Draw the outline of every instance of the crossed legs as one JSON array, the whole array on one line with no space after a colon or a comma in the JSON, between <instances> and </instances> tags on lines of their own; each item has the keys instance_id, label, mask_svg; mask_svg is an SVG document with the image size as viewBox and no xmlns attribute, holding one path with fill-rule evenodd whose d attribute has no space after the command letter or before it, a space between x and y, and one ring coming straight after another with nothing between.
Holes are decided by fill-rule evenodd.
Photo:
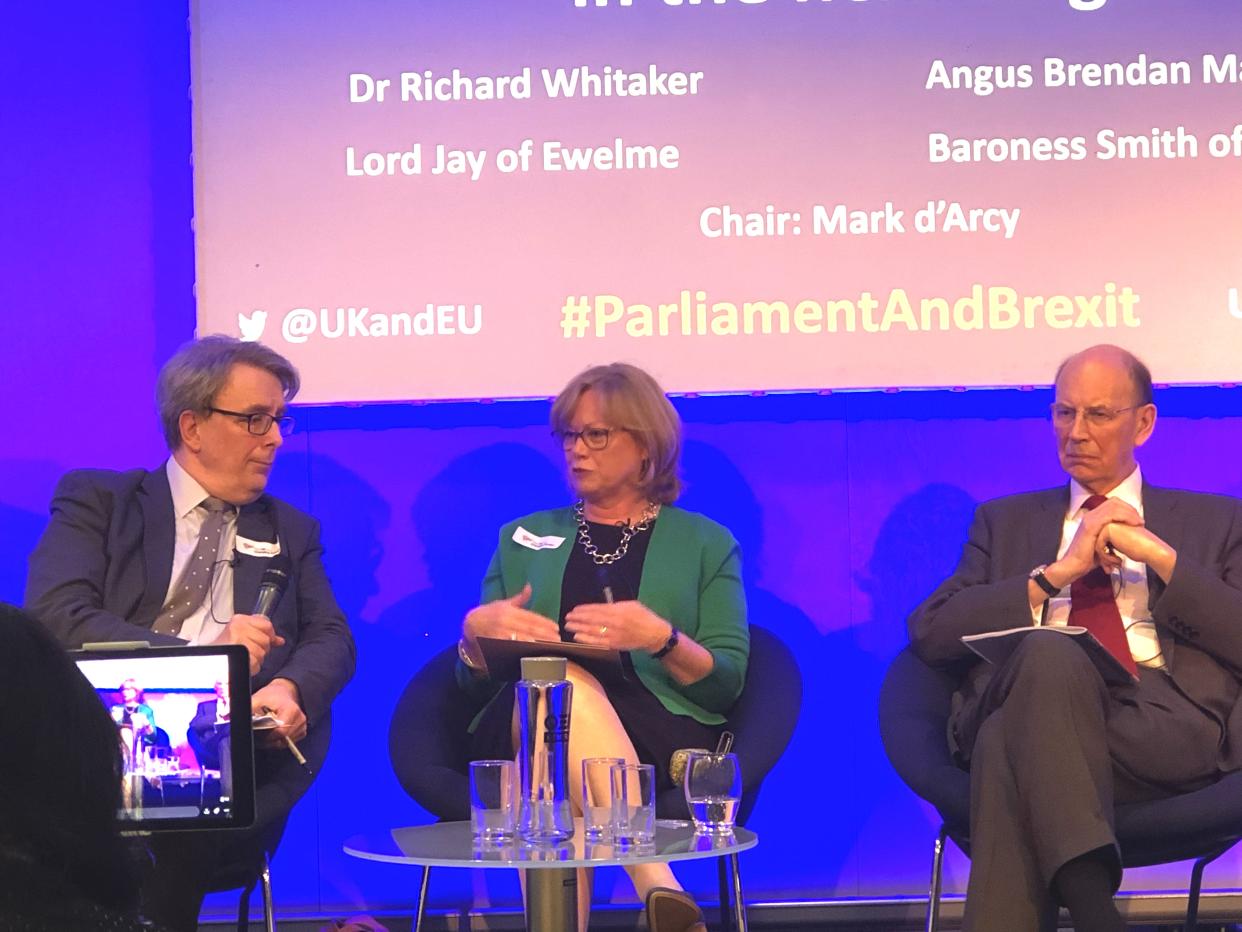
<instances>
[{"instance_id":1,"label":"crossed legs","mask_svg":"<svg viewBox=\"0 0 1242 932\"><path fill-rule=\"evenodd\" d=\"M576 815L581 815L583 808L581 780L581 761L593 757L617 757L632 763L638 763L637 753L603 687L595 677L573 662L568 664L567 676L573 686L569 754L570 794ZM625 867L640 900L645 901L648 891L655 887L682 889L667 863L650 863ZM580 932L585 932L591 903L592 877L589 868L578 871L578 922ZM520 746L515 708L513 723L513 743L515 748Z\"/></svg>"}]
</instances>

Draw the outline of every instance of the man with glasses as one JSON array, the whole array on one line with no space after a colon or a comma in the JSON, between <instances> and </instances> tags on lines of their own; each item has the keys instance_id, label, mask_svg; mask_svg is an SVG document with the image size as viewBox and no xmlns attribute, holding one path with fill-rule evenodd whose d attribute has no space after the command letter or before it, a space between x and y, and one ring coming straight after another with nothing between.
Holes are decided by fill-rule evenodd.
<instances>
[{"instance_id":1,"label":"man with glasses","mask_svg":"<svg viewBox=\"0 0 1242 932\"><path fill-rule=\"evenodd\" d=\"M299 376L289 361L261 344L212 335L183 346L160 371L157 387L159 414L171 456L154 471L76 470L60 480L51 505L51 521L30 558L26 596L29 609L69 648L102 641L147 641L153 644L242 644L250 653L254 709L266 708L282 723L256 748L257 826L242 836L214 833L165 837L153 844L156 873L143 884L146 917L173 929L195 929L202 898L218 865L233 863L255 844L272 851L292 804L306 791L328 752L331 702L354 672L354 643L324 571L317 521L264 492L274 459L293 423L285 408L299 388ZM288 572L290 589L269 618L251 613L264 570L272 565ZM302 766L289 751L285 739L297 743L307 762Z\"/></svg>"},{"instance_id":2,"label":"man with glasses","mask_svg":"<svg viewBox=\"0 0 1242 932\"><path fill-rule=\"evenodd\" d=\"M1146 483L1134 454L1152 435L1156 419L1149 372L1139 360L1119 347L1101 345L1068 358L1057 371L1051 414L1058 456L1069 485L988 501L977 510L958 569L908 619L914 650L929 664L967 670L951 718L951 745L971 776L971 868L964 929L1055 930L1056 905L1066 905L1077 930L1123 930L1125 925L1112 900L1122 875L1112 824L1114 803L1166 798L1202 788L1242 765L1242 712L1237 671L1242 671L1242 502L1232 498L1157 488ZM1025 636L1000 666L976 661L961 637L1017 627L1083 626L1104 646L1108 682L1079 643L1050 633Z\"/></svg>"}]
</instances>

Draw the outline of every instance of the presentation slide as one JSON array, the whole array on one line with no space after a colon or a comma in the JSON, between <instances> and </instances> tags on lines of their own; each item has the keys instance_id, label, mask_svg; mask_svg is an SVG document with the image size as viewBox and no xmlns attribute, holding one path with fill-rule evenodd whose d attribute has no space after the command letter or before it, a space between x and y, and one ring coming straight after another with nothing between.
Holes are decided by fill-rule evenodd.
<instances>
[{"instance_id":1,"label":"presentation slide","mask_svg":"<svg viewBox=\"0 0 1242 932\"><path fill-rule=\"evenodd\" d=\"M1242 374L1242 4L1210 0L339 0L201 0L191 6L198 329L265 341L302 369L306 403L548 397L586 365L623 359L644 366L676 393L1048 384L1057 360L1091 343L1116 342L1145 357L1162 383L1234 383Z\"/></svg>"}]
</instances>

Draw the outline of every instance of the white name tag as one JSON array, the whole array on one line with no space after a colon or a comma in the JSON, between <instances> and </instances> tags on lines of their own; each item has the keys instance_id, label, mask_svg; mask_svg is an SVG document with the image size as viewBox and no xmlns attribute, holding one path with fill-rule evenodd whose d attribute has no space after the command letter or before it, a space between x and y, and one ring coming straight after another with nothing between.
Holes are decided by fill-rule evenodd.
<instances>
[{"instance_id":1,"label":"white name tag","mask_svg":"<svg viewBox=\"0 0 1242 932\"><path fill-rule=\"evenodd\" d=\"M512 536L512 540L520 545L532 550L555 549L560 547L565 541L565 537L551 536L538 536L519 526Z\"/></svg>"},{"instance_id":2,"label":"white name tag","mask_svg":"<svg viewBox=\"0 0 1242 932\"><path fill-rule=\"evenodd\" d=\"M281 551L279 540L272 542L252 540L238 535L235 542L236 550L241 554L254 557L269 558L279 555Z\"/></svg>"}]
</instances>

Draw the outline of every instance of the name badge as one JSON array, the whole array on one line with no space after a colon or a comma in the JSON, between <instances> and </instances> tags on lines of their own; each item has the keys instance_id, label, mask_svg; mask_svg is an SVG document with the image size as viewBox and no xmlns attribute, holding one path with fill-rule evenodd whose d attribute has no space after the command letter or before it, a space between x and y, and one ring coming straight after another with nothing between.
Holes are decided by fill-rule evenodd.
<instances>
[{"instance_id":1,"label":"name badge","mask_svg":"<svg viewBox=\"0 0 1242 932\"><path fill-rule=\"evenodd\" d=\"M537 536L519 525L512 536L512 540L520 545L532 550L555 549L560 547L565 541L565 537L551 536Z\"/></svg>"},{"instance_id":2,"label":"name badge","mask_svg":"<svg viewBox=\"0 0 1242 932\"><path fill-rule=\"evenodd\" d=\"M280 554L281 550L279 540L272 542L252 540L238 535L235 541L236 550L241 554L253 557L266 558L271 558Z\"/></svg>"}]
</instances>

